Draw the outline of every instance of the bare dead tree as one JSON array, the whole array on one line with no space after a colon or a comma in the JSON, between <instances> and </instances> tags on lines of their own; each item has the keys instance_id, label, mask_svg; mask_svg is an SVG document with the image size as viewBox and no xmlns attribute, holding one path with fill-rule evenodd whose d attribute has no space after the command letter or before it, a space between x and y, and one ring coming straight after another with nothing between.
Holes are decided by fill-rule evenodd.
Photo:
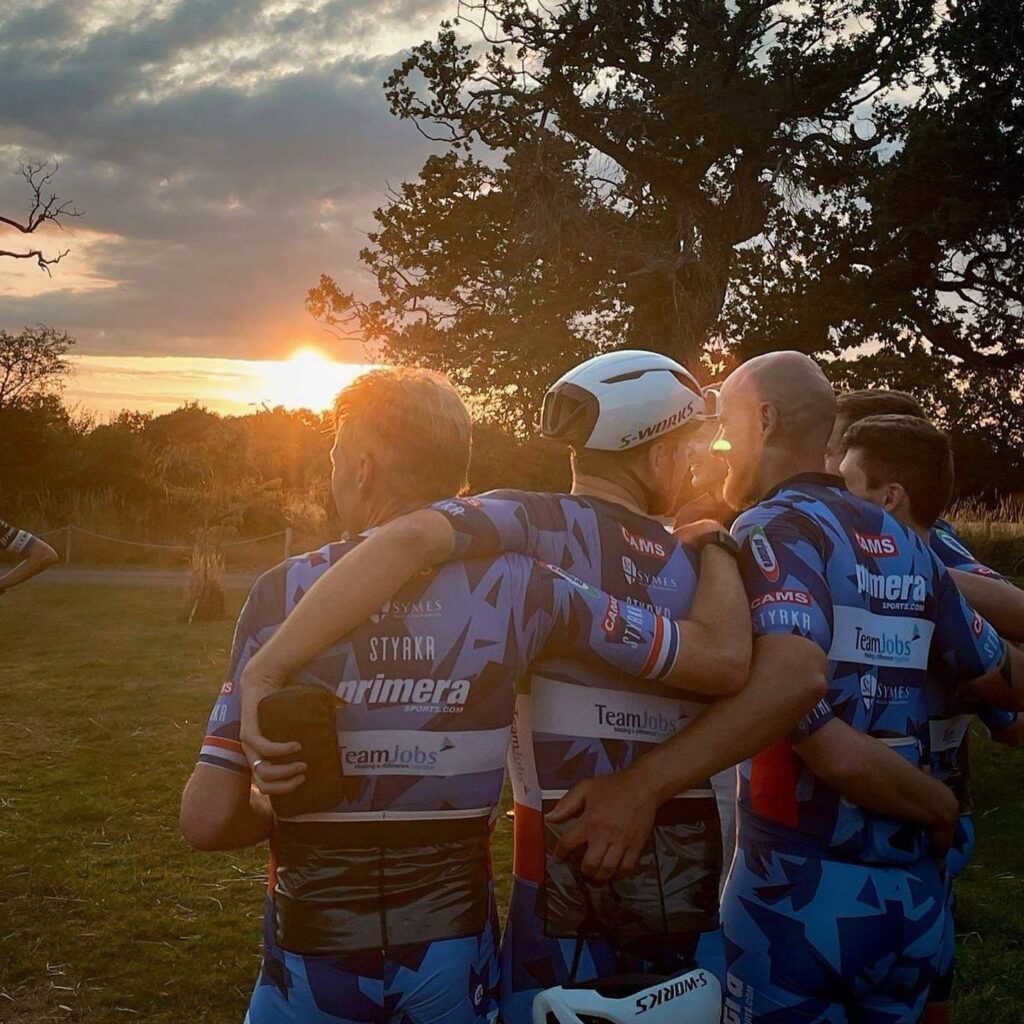
<instances>
[{"instance_id":1,"label":"bare dead tree","mask_svg":"<svg viewBox=\"0 0 1024 1024\"><path fill-rule=\"evenodd\" d=\"M18 174L26 181L32 191L32 199L27 218L23 221L0 213L0 223L26 235L31 235L45 223L52 223L63 229L63 219L81 217L82 213L71 200L63 200L51 191L51 183L60 167L58 161L42 160L19 164ZM59 250L55 256L48 256L39 248L32 247L24 251L17 251L0 248L0 257L35 260L40 268L51 275L50 267L61 261L71 250Z\"/></svg>"}]
</instances>

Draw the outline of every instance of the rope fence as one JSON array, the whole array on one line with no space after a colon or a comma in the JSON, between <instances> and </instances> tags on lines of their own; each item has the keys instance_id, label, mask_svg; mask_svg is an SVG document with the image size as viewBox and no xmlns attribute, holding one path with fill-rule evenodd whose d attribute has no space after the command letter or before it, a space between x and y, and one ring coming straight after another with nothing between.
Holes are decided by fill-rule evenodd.
<instances>
[{"instance_id":1,"label":"rope fence","mask_svg":"<svg viewBox=\"0 0 1024 1024\"><path fill-rule=\"evenodd\" d=\"M71 564L74 547L73 537L76 533L98 540L138 548L169 551L191 552L195 545L153 543L121 538L95 532L70 523L65 526L38 534L42 538L63 536L65 540L64 563ZM221 542L215 546L220 549L234 548L261 543L278 538L283 538L284 559L290 557L292 547L293 531L290 525L283 530L253 538Z\"/></svg>"}]
</instances>

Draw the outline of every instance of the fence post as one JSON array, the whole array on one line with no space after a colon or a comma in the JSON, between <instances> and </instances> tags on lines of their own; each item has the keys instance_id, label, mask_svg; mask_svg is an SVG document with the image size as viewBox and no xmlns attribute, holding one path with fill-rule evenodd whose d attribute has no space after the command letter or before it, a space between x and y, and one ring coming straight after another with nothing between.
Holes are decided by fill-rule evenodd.
<instances>
[{"instance_id":1,"label":"fence post","mask_svg":"<svg viewBox=\"0 0 1024 1024\"><path fill-rule=\"evenodd\" d=\"M66 566L71 563L72 553L72 525L69 523L66 528L66 535L65 556L64 561Z\"/></svg>"},{"instance_id":2,"label":"fence post","mask_svg":"<svg viewBox=\"0 0 1024 1024\"><path fill-rule=\"evenodd\" d=\"M284 558L287 559L291 557L292 549L292 540L293 536L292 527L288 526L284 532L285 539L284 540Z\"/></svg>"}]
</instances>

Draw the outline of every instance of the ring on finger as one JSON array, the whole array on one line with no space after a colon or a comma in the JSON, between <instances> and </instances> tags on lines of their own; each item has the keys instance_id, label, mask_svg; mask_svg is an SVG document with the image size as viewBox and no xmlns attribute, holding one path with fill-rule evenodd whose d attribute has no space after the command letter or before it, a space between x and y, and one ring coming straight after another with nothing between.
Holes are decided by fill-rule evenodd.
<instances>
[{"instance_id":1,"label":"ring on finger","mask_svg":"<svg viewBox=\"0 0 1024 1024\"><path fill-rule=\"evenodd\" d=\"M252 769L255 769L264 762L264 759L258 758L253 761L251 765Z\"/></svg>"}]
</instances>

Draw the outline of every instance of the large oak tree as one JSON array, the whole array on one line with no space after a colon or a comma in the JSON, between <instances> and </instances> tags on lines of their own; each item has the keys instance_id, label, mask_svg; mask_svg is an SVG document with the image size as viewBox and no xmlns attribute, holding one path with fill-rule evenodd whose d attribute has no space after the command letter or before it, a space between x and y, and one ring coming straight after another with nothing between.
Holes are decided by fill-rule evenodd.
<instances>
[{"instance_id":1,"label":"large oak tree","mask_svg":"<svg viewBox=\"0 0 1024 1024\"><path fill-rule=\"evenodd\" d=\"M557 373L599 348L627 344L667 351L692 367L779 346L838 356L868 342L903 352L923 339L975 374L1020 366L1021 224L1021 6L1007 0L967 0L943 5L892 0L770 3L763 0L575 0L552 9L519 0L462 3L459 20L414 50L384 85L394 113L439 142L416 180L401 185L375 214L378 225L362 255L378 280L379 299L360 303L326 274L309 296L309 310L324 321L382 347L387 357L436 365L495 401L511 423L527 424L544 388Z\"/></svg>"}]
</instances>

